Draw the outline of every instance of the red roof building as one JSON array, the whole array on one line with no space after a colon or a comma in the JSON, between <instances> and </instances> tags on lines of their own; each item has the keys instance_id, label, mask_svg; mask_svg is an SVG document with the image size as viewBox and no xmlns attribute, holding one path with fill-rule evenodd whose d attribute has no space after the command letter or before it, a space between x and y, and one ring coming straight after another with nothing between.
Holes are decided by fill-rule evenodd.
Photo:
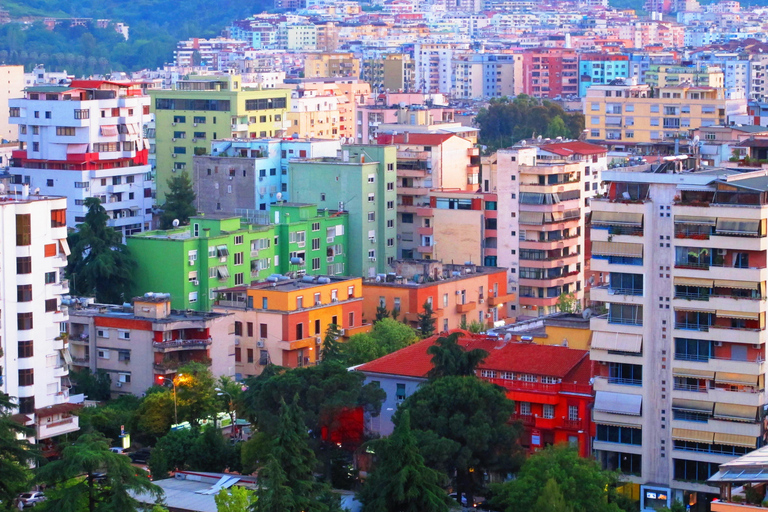
<instances>
[{"instance_id":1,"label":"red roof building","mask_svg":"<svg viewBox=\"0 0 768 512\"><path fill-rule=\"evenodd\" d=\"M550 444L567 443L578 447L580 455L586 457L590 454L591 410L593 398L589 352L560 346L521 343L515 340L505 341L493 336L471 334L465 331L453 330L462 333L459 342L466 350L478 348L486 351L489 355L477 369L477 377L500 386L506 390L507 397L515 402L515 413L512 419L522 421L525 431L520 443L532 453ZM366 374L366 382L377 382L387 394L380 418L373 419L368 427L384 436L392 431L391 418L397 406L423 382L432 367L431 357L426 350L436 342L437 335L393 353L357 367L356 371Z\"/></svg>"}]
</instances>

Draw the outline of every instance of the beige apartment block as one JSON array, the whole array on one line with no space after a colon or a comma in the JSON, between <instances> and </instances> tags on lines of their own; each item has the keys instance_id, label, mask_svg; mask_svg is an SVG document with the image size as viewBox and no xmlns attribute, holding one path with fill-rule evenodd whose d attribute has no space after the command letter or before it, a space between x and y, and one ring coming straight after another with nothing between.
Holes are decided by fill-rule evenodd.
<instances>
[{"instance_id":1,"label":"beige apartment block","mask_svg":"<svg viewBox=\"0 0 768 512\"><path fill-rule=\"evenodd\" d=\"M308 54L305 60L305 77L312 78L326 78L343 77L358 78L360 75L360 60L355 57L353 53L340 53L324 52L319 53Z\"/></svg>"},{"instance_id":2,"label":"beige apartment block","mask_svg":"<svg viewBox=\"0 0 768 512\"><path fill-rule=\"evenodd\" d=\"M9 99L22 98L25 85L24 67L20 65L5 65L0 67L0 112L8 113L9 109ZM9 141L14 141L18 140L18 128L15 124L11 124L7 115L0 116L0 138Z\"/></svg>"}]
</instances>

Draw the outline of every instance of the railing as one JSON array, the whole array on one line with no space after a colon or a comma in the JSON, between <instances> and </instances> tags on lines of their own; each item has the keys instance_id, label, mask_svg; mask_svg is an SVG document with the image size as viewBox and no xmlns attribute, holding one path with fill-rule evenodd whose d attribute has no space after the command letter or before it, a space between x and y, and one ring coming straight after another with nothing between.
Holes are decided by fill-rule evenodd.
<instances>
[{"instance_id":1,"label":"railing","mask_svg":"<svg viewBox=\"0 0 768 512\"><path fill-rule=\"evenodd\" d=\"M697 324L685 322L675 322L675 329L687 330L691 330L703 332L708 332L711 325L705 324Z\"/></svg>"},{"instance_id":2,"label":"railing","mask_svg":"<svg viewBox=\"0 0 768 512\"><path fill-rule=\"evenodd\" d=\"M642 386L642 379L633 379L617 377L607 377L608 382L611 384L625 385L634 386ZM606 378L605 376L601 378Z\"/></svg>"},{"instance_id":3,"label":"railing","mask_svg":"<svg viewBox=\"0 0 768 512\"><path fill-rule=\"evenodd\" d=\"M566 383L553 383L531 382L519 380L507 379L491 377L481 377L482 380L498 385L510 391L523 391L528 392L555 393L564 392L569 393L592 394L592 390L591 386L586 384Z\"/></svg>"},{"instance_id":4,"label":"railing","mask_svg":"<svg viewBox=\"0 0 768 512\"><path fill-rule=\"evenodd\" d=\"M642 318L638 319L634 318L614 317L609 314L607 318L608 318L608 323L610 324L627 325L642 326L643 322Z\"/></svg>"},{"instance_id":5,"label":"railing","mask_svg":"<svg viewBox=\"0 0 768 512\"><path fill-rule=\"evenodd\" d=\"M701 362L707 362L710 360L716 360L740 362L762 363L766 360L760 357L756 357L751 359L737 359L718 357L711 355L692 354L678 353L674 353L674 360Z\"/></svg>"},{"instance_id":6,"label":"railing","mask_svg":"<svg viewBox=\"0 0 768 512\"><path fill-rule=\"evenodd\" d=\"M684 391L699 392L706 393L709 389L707 386L683 384L684 383L674 383L674 390Z\"/></svg>"},{"instance_id":7,"label":"railing","mask_svg":"<svg viewBox=\"0 0 768 512\"><path fill-rule=\"evenodd\" d=\"M525 426L534 426L535 422L535 417L531 414L512 414L511 419L515 421L519 421Z\"/></svg>"},{"instance_id":8,"label":"railing","mask_svg":"<svg viewBox=\"0 0 768 512\"><path fill-rule=\"evenodd\" d=\"M680 444L683 443L687 443L684 441L674 441L673 449L679 451L685 451L735 456L743 456L751 450L745 447L737 447L722 445L718 445L714 444L710 445L702 443L696 443Z\"/></svg>"},{"instance_id":9,"label":"railing","mask_svg":"<svg viewBox=\"0 0 768 512\"><path fill-rule=\"evenodd\" d=\"M212 344L212 337L207 339L180 339L161 342L153 342L153 347L158 348L167 348L204 347Z\"/></svg>"},{"instance_id":10,"label":"railing","mask_svg":"<svg viewBox=\"0 0 768 512\"><path fill-rule=\"evenodd\" d=\"M593 229L609 230L608 231L610 235L617 235L640 236L644 236L644 229L641 227L621 226L617 225L593 225Z\"/></svg>"},{"instance_id":11,"label":"railing","mask_svg":"<svg viewBox=\"0 0 768 512\"><path fill-rule=\"evenodd\" d=\"M609 295L622 295L639 296L643 296L644 291L643 289L625 288L613 288L609 286L603 286L599 287L596 287L596 289L606 289Z\"/></svg>"},{"instance_id":12,"label":"railing","mask_svg":"<svg viewBox=\"0 0 768 512\"><path fill-rule=\"evenodd\" d=\"M573 430L585 428L584 421L582 418L577 418L579 419L574 420L563 418L562 421L562 427L566 429L571 429Z\"/></svg>"},{"instance_id":13,"label":"railing","mask_svg":"<svg viewBox=\"0 0 768 512\"><path fill-rule=\"evenodd\" d=\"M675 292L674 298L678 299L695 300L704 301L708 301L710 297L710 294L697 294L687 293Z\"/></svg>"},{"instance_id":14,"label":"railing","mask_svg":"<svg viewBox=\"0 0 768 512\"><path fill-rule=\"evenodd\" d=\"M703 423L707 423L711 416L707 414L699 414L691 412L685 411L678 411L673 409L673 419L675 420L695 422Z\"/></svg>"}]
</instances>

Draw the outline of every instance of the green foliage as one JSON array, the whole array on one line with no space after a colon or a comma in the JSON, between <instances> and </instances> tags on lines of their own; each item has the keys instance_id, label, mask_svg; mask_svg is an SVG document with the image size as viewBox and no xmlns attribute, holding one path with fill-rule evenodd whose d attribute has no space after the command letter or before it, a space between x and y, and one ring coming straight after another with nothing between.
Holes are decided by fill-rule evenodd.
<instances>
[{"instance_id":1,"label":"green foliage","mask_svg":"<svg viewBox=\"0 0 768 512\"><path fill-rule=\"evenodd\" d=\"M340 333L338 325L334 324L329 324L324 337L322 347L322 362L341 362L343 357L341 345L338 339Z\"/></svg>"},{"instance_id":2,"label":"green foliage","mask_svg":"<svg viewBox=\"0 0 768 512\"><path fill-rule=\"evenodd\" d=\"M266 483L258 488L256 504L252 506L252 510L259 512L280 512L300 510L293 496L292 490L288 484L288 477L277 459L273 456L269 456L266 466L260 471L259 476L261 480Z\"/></svg>"},{"instance_id":3,"label":"green foliage","mask_svg":"<svg viewBox=\"0 0 768 512\"><path fill-rule=\"evenodd\" d=\"M163 389L160 391L149 393L143 399L137 413L136 428L148 441L153 442L159 438L167 434L174 422L174 402L172 390Z\"/></svg>"},{"instance_id":4,"label":"green foliage","mask_svg":"<svg viewBox=\"0 0 768 512\"><path fill-rule=\"evenodd\" d=\"M675 500L670 507L662 507L658 509L658 512L686 512L686 506L679 500ZM760 504L760 499L756 497L756 501L750 501L748 493L746 493L748 486L745 486L745 492L747 495L747 502L754 504Z\"/></svg>"},{"instance_id":5,"label":"green foliage","mask_svg":"<svg viewBox=\"0 0 768 512\"><path fill-rule=\"evenodd\" d=\"M125 426L129 431L133 431L137 412L141 403L141 399L133 395L126 394L99 406L81 408L76 413L79 417L80 435L95 432L99 432L109 439L117 440L121 432L121 426Z\"/></svg>"},{"instance_id":6,"label":"green foliage","mask_svg":"<svg viewBox=\"0 0 768 512\"><path fill-rule=\"evenodd\" d=\"M428 375L430 379L434 379L449 376L474 376L477 368L485 359L489 355L487 351L480 349L467 350L458 343L460 332L455 332L447 336L438 337L434 344L427 349L427 353L433 356L431 360L433 366Z\"/></svg>"},{"instance_id":7,"label":"green foliage","mask_svg":"<svg viewBox=\"0 0 768 512\"><path fill-rule=\"evenodd\" d=\"M84 368L81 370L71 370L70 375L72 382L72 388L71 393L76 394L83 393L90 400L100 401L109 400L111 396L110 387L111 389L111 379L110 374L103 370L98 370L95 374L91 372L89 368Z\"/></svg>"},{"instance_id":8,"label":"green foliage","mask_svg":"<svg viewBox=\"0 0 768 512\"><path fill-rule=\"evenodd\" d=\"M195 471L200 471L220 473L228 468L233 458L233 450L228 441L222 434L220 429L209 425L195 438L188 455L187 462L187 467Z\"/></svg>"},{"instance_id":9,"label":"green foliage","mask_svg":"<svg viewBox=\"0 0 768 512\"><path fill-rule=\"evenodd\" d=\"M221 375L216 383L217 399L216 406L217 410L225 410L230 416L231 423L234 424L236 418L236 414L241 408L243 390L241 384L233 380L231 377Z\"/></svg>"},{"instance_id":10,"label":"green foliage","mask_svg":"<svg viewBox=\"0 0 768 512\"><path fill-rule=\"evenodd\" d=\"M519 433L518 426L508 422L514 410L514 404L506 396L502 389L471 376L449 376L432 380L424 384L399 407L393 419L398 426L405 410L409 412L412 427L422 453L428 466L450 475L455 474L455 485L457 492L465 494L471 502L473 494L482 486L482 475L484 471L513 472L519 466L520 450L517 444Z\"/></svg>"},{"instance_id":11,"label":"green foliage","mask_svg":"<svg viewBox=\"0 0 768 512\"><path fill-rule=\"evenodd\" d=\"M374 324L372 330L368 333L361 333L354 335L344 344L343 349L346 364L350 366L364 363L383 356L405 347L417 341L418 337L411 327L391 318L384 318Z\"/></svg>"},{"instance_id":12,"label":"green foliage","mask_svg":"<svg viewBox=\"0 0 768 512\"><path fill-rule=\"evenodd\" d=\"M6 504L12 504L17 495L28 490L31 477L30 464L38 459L39 455L34 446L24 439L19 439L19 435L32 435L34 431L18 423L12 419L12 410L15 405L8 395L0 393L0 476L0 502Z\"/></svg>"},{"instance_id":13,"label":"green foliage","mask_svg":"<svg viewBox=\"0 0 768 512\"><path fill-rule=\"evenodd\" d=\"M744 488L745 497L747 503L752 504L759 505L763 498L761 492L757 489L751 485L745 485ZM675 504L673 502L672 508L672 512L677 512L680 510L674 510ZM681 502L679 506L683 506L683 511L685 508Z\"/></svg>"},{"instance_id":14,"label":"green foliage","mask_svg":"<svg viewBox=\"0 0 768 512\"><path fill-rule=\"evenodd\" d=\"M136 263L126 246L121 243L122 237L120 233L107 226L108 216L98 198L87 198L84 203L88 210L83 223L78 225L78 230L69 234L68 243L72 249L68 260L67 273L71 279L74 295L94 295L98 303L122 303L129 299Z\"/></svg>"},{"instance_id":15,"label":"green foliage","mask_svg":"<svg viewBox=\"0 0 768 512\"><path fill-rule=\"evenodd\" d=\"M421 454L415 437L411 430L409 412L405 411L391 436L372 443L376 454L376 463L373 471L365 483L359 496L364 512L443 512L449 509L450 500L438 483L447 477L435 470L427 467Z\"/></svg>"},{"instance_id":16,"label":"green foliage","mask_svg":"<svg viewBox=\"0 0 768 512\"><path fill-rule=\"evenodd\" d=\"M532 512L573 512L573 508L566 500L556 480L550 478L544 486L542 492L536 501Z\"/></svg>"},{"instance_id":17,"label":"green foliage","mask_svg":"<svg viewBox=\"0 0 768 512\"><path fill-rule=\"evenodd\" d=\"M376 317L375 322L378 322L386 318L389 318L390 314L386 307L379 305L376 309Z\"/></svg>"},{"instance_id":18,"label":"green foliage","mask_svg":"<svg viewBox=\"0 0 768 512\"><path fill-rule=\"evenodd\" d=\"M526 95L520 94L512 100L506 97L491 100L488 108L482 108L475 119L480 131L480 143L486 145L491 151L510 146L523 139L529 139L540 135L548 137L555 137L560 136L572 138L579 138L585 125L584 116L581 112L567 112L558 104L545 100L541 101Z\"/></svg>"},{"instance_id":19,"label":"green foliage","mask_svg":"<svg viewBox=\"0 0 768 512\"><path fill-rule=\"evenodd\" d=\"M546 492L549 481L554 480L557 484L562 495L567 497L568 503L573 510L588 512L618 512L622 510L617 503L615 487L617 480L615 474L601 469L595 460L580 457L574 449L565 446L549 447L529 457L523 465L515 480L493 486L494 494L490 504L493 509L505 512L521 510L535 510L535 506Z\"/></svg>"},{"instance_id":20,"label":"green foliage","mask_svg":"<svg viewBox=\"0 0 768 512\"><path fill-rule=\"evenodd\" d=\"M252 474L264 465L269 458L271 446L271 437L263 432L256 432L247 442L237 444L242 445L240 456L241 458L242 474Z\"/></svg>"},{"instance_id":21,"label":"green foliage","mask_svg":"<svg viewBox=\"0 0 768 512\"><path fill-rule=\"evenodd\" d=\"M255 492L242 486L234 486L229 489L222 489L214 498L217 508L217 512L243 512L247 510L256 503L257 499Z\"/></svg>"},{"instance_id":22,"label":"green foliage","mask_svg":"<svg viewBox=\"0 0 768 512\"><path fill-rule=\"evenodd\" d=\"M180 175L171 177L168 181L168 191L166 194L166 201L162 207L163 211L160 217L160 229L169 229L173 227L173 221L178 219L181 225L188 225L190 217L196 215L197 211L194 205L196 197L191 180L187 172L183 171Z\"/></svg>"},{"instance_id":23,"label":"green foliage","mask_svg":"<svg viewBox=\"0 0 768 512\"><path fill-rule=\"evenodd\" d=\"M109 441L100 432L82 435L75 443L62 449L62 459L48 463L37 471L37 482L46 484L48 500L39 506L44 511L73 512L109 510L111 512L136 512L141 508L139 503L129 492L144 493L160 498L163 490L151 483L146 472L132 465L129 458L111 451ZM103 480L94 478L94 473L105 473Z\"/></svg>"},{"instance_id":24,"label":"green foliage","mask_svg":"<svg viewBox=\"0 0 768 512\"><path fill-rule=\"evenodd\" d=\"M176 41L192 37L214 37L219 35L222 28L232 20L239 19L270 8L273 4L265 2L238 2L234 0L225 0L216 4L216 9L211 9L209 3L203 0L191 0L179 3L160 0L107 0L96 2L89 0L72 0L65 2L50 0L6 0L2 6L14 16L34 15L39 16L108 18L116 22L124 22L130 26L130 38L127 42L111 26L104 29L60 26L52 31L45 29L41 22L27 28L17 22L0 26L0 46L6 54L0 53L0 58L10 64L24 64L28 67L41 62L49 68L58 70L65 69L79 76L118 70L130 71L145 68L156 68L171 60Z\"/></svg>"},{"instance_id":25,"label":"green foliage","mask_svg":"<svg viewBox=\"0 0 768 512\"><path fill-rule=\"evenodd\" d=\"M426 338L432 335L435 331L436 319L431 305L429 302L425 302L422 307L424 312L418 314L417 318L419 335L423 338Z\"/></svg>"},{"instance_id":26,"label":"green foliage","mask_svg":"<svg viewBox=\"0 0 768 512\"><path fill-rule=\"evenodd\" d=\"M154 478L159 479L166 478L172 470L174 471L187 469L187 458L196 440L196 434L192 431L188 429L177 429L171 431L166 435L159 439L152 451L148 462L148 466Z\"/></svg>"},{"instance_id":27,"label":"green foliage","mask_svg":"<svg viewBox=\"0 0 768 512\"><path fill-rule=\"evenodd\" d=\"M179 422L187 421L194 427L198 426L201 420L213 416L217 411L217 397L215 389L216 385L215 381L208 366L198 362L190 362L179 368L176 379L176 387Z\"/></svg>"},{"instance_id":28,"label":"green foliage","mask_svg":"<svg viewBox=\"0 0 768 512\"><path fill-rule=\"evenodd\" d=\"M580 306L579 302L574 293L568 293L570 294L562 293L559 297L556 305L559 311L565 313L575 313L580 311Z\"/></svg>"}]
</instances>

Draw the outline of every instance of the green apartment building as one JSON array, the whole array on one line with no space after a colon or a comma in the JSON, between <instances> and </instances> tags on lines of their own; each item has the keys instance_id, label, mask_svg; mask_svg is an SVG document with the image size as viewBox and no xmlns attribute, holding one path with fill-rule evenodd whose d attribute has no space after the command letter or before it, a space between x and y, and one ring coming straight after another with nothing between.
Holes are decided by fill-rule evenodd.
<instances>
[{"instance_id":1,"label":"green apartment building","mask_svg":"<svg viewBox=\"0 0 768 512\"><path fill-rule=\"evenodd\" d=\"M315 205L290 203L272 205L269 225L247 224L239 217L199 216L191 218L189 226L165 231L151 231L128 237L127 244L138 264L133 293L137 296L149 292L171 293L171 306L176 309L208 311L216 298L217 290L264 280L273 274L345 275L348 264L348 214L326 210L318 210Z\"/></svg>"},{"instance_id":2,"label":"green apartment building","mask_svg":"<svg viewBox=\"0 0 768 512\"><path fill-rule=\"evenodd\" d=\"M167 180L176 172L187 170L192 173L192 156L209 154L210 140L230 138L282 137L286 126L291 91L287 89L258 89L242 88L240 75L202 76L179 81L174 90L149 90L152 101L152 111L155 115L155 134L157 202L162 204L167 190Z\"/></svg>"},{"instance_id":3,"label":"green apartment building","mask_svg":"<svg viewBox=\"0 0 768 512\"><path fill-rule=\"evenodd\" d=\"M290 161L288 172L288 189L292 201L316 203L319 208L339 209L349 213L349 265L347 276L372 277L379 273L389 272L388 264L396 258L396 235L397 231L396 198L396 147L392 145L344 145L340 156L336 158L319 158Z\"/></svg>"}]
</instances>

